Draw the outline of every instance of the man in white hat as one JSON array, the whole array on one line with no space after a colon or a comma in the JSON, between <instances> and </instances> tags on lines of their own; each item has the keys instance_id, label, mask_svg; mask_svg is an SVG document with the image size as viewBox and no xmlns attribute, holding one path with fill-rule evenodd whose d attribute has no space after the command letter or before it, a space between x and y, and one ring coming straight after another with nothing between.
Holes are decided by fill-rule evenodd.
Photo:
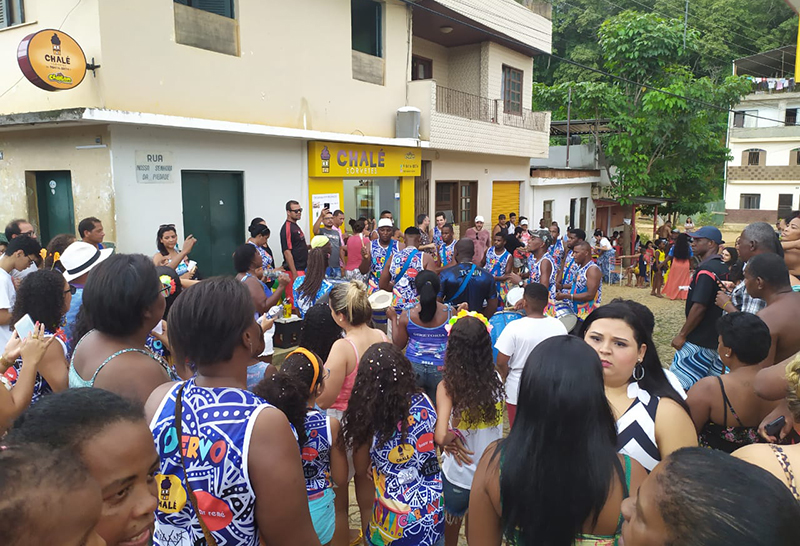
<instances>
[{"instance_id":1,"label":"man in white hat","mask_svg":"<svg viewBox=\"0 0 800 546\"><path fill-rule=\"evenodd\" d=\"M64 329L65 334L74 347L74 342L79 340L72 340L72 333L82 302L82 292L90 271L106 259L114 252L113 248L99 249L89 243L78 241L68 246L60 257L60 261L63 267L63 275L65 279L76 291L72 297L70 308L66 315Z\"/></svg>"},{"instance_id":2,"label":"man in white hat","mask_svg":"<svg viewBox=\"0 0 800 546\"><path fill-rule=\"evenodd\" d=\"M466 231L465 237L472 240L474 244L474 250L473 263L480 265L482 260L485 258L486 252L490 244L490 236L488 231L484 229L485 221L483 216L479 215L475 217L474 223L474 227L470 228Z\"/></svg>"}]
</instances>

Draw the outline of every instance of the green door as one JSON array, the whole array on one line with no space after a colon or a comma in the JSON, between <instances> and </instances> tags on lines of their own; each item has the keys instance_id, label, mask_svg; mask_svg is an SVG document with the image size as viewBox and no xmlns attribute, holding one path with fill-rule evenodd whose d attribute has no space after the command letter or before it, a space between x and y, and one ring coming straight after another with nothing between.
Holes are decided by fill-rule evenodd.
<instances>
[{"instance_id":1,"label":"green door","mask_svg":"<svg viewBox=\"0 0 800 546\"><path fill-rule=\"evenodd\" d=\"M75 234L75 228L73 199L71 187L71 176L69 171L56 171L46 172L36 172L36 189L40 236L40 240L44 246L56 235L63 233Z\"/></svg>"},{"instance_id":2,"label":"green door","mask_svg":"<svg viewBox=\"0 0 800 546\"><path fill-rule=\"evenodd\" d=\"M184 236L191 234L198 240L188 258L197 262L199 271L203 277L234 274L232 255L236 248L244 242L244 213L242 173L181 171Z\"/></svg>"}]
</instances>

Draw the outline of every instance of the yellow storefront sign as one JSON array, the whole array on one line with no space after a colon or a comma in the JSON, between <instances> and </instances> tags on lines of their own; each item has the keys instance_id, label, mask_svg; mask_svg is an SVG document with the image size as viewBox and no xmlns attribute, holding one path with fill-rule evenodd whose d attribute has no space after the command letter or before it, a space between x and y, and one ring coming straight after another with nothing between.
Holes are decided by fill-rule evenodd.
<instances>
[{"instance_id":1,"label":"yellow storefront sign","mask_svg":"<svg viewBox=\"0 0 800 546\"><path fill-rule=\"evenodd\" d=\"M309 142L309 177L318 177L345 178L352 177L412 177L421 175L421 151L417 149L387 146L387 147L329 142Z\"/></svg>"}]
</instances>

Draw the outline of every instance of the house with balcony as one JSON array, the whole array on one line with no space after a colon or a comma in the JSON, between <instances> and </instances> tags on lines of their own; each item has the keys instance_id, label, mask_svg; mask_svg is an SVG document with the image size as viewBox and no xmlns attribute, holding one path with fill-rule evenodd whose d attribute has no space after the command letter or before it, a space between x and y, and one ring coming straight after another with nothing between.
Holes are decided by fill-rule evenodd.
<instances>
[{"instance_id":1,"label":"house with balcony","mask_svg":"<svg viewBox=\"0 0 800 546\"><path fill-rule=\"evenodd\" d=\"M747 223L758 221L774 222L800 207L800 117L800 89L794 79L795 70L796 46L792 45L734 61L734 73L750 77L753 87L752 93L743 98L729 117L728 138L732 159L727 162L725 191L726 223Z\"/></svg>"},{"instance_id":2,"label":"house with balcony","mask_svg":"<svg viewBox=\"0 0 800 546\"><path fill-rule=\"evenodd\" d=\"M250 218L264 217L272 231L271 248L279 250L278 230L286 218L284 204L292 198L305 208L300 224L309 240L310 223L323 206L344 210L346 217L378 217L382 210L391 210L401 227L412 225L417 212L433 212L438 203L460 221L491 212L493 187L501 182L519 185L532 155L547 155L547 114L529 111L533 56L549 50L551 26L544 5L506 0L241 0L138 0L134 3L84 0L76 6L55 0L0 0L0 158L0 221L29 217L45 242L57 233L74 232L79 220L92 215L102 220L108 239L124 252L154 253L157 226L174 222L180 238L193 233L198 241L191 255L205 275L231 272L231 251L246 239ZM89 66L79 85L56 91L44 89L22 73L16 53L32 34L47 45L74 40L79 48L71 61ZM419 129L407 117L421 113ZM48 74L52 81L64 81L64 75Z\"/></svg>"},{"instance_id":3,"label":"house with balcony","mask_svg":"<svg viewBox=\"0 0 800 546\"><path fill-rule=\"evenodd\" d=\"M550 113L530 111L533 60L551 49L551 24L547 4L537 2L517 3L512 1L448 0L421 0L413 10L411 61L412 68L408 88L409 104L420 110L420 138L430 144L422 152L422 171L416 186L417 210L427 212L442 211L462 232L472 225L476 215L487 217L487 227L496 224L498 214L529 214L523 195L528 178L531 158L546 158L548 153Z\"/></svg>"}]
</instances>

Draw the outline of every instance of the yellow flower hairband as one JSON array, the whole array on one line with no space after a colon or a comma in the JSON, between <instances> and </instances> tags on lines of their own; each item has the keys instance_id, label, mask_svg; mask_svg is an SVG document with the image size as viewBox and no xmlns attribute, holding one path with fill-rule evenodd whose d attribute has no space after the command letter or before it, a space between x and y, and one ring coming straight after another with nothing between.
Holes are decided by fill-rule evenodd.
<instances>
[{"instance_id":1,"label":"yellow flower hairband","mask_svg":"<svg viewBox=\"0 0 800 546\"><path fill-rule=\"evenodd\" d=\"M52 256L53 258L53 262L51 266L51 270L54 269L55 265L60 259L60 254L59 252L55 252ZM40 255L43 261L47 259L48 253L45 247L40 250L39 256Z\"/></svg>"},{"instance_id":2,"label":"yellow flower hairband","mask_svg":"<svg viewBox=\"0 0 800 546\"><path fill-rule=\"evenodd\" d=\"M480 313L475 311L470 311L462 310L455 316L450 318L448 322L445 326L445 328L448 334L449 335L454 324L459 320L466 317L471 317L475 318L479 320L486 326L487 332L491 332L492 328L493 328L486 317Z\"/></svg>"}]
</instances>

